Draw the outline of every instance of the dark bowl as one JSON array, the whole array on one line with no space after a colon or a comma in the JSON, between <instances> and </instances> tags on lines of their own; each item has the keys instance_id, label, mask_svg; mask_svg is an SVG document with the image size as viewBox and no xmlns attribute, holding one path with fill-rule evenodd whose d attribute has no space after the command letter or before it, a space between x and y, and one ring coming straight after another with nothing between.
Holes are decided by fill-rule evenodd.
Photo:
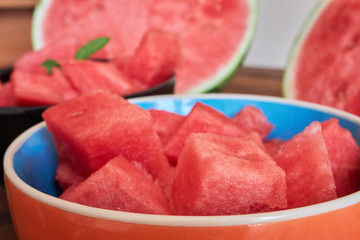
<instances>
[{"instance_id":1,"label":"dark bowl","mask_svg":"<svg viewBox=\"0 0 360 240\"><path fill-rule=\"evenodd\" d=\"M6 149L13 140L21 133L33 125L42 121L41 115L44 110L50 106L32 106L30 107L0 107L0 156L3 157ZM174 74L166 81L160 84L146 90L125 96L123 97L128 99L131 98L156 95L169 94L173 93L175 80ZM7 82L9 79L13 69L11 68L4 68L0 70L0 78L2 82ZM1 179L1 183L3 183L3 178L2 163L1 165L1 173L0 175Z\"/></svg>"}]
</instances>

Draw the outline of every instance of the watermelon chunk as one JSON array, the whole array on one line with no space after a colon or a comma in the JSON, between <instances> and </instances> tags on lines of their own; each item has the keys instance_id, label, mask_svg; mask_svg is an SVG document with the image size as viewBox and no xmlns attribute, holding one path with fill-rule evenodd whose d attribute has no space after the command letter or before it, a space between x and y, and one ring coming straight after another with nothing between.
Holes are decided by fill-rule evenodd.
<instances>
[{"instance_id":1,"label":"watermelon chunk","mask_svg":"<svg viewBox=\"0 0 360 240\"><path fill-rule=\"evenodd\" d=\"M132 55L126 68L126 72L129 76L138 80L147 86L155 86L168 79L174 74L176 66L178 65L181 53L179 37L175 34L169 32L153 29L151 29L145 33L142 39Z\"/></svg>"},{"instance_id":2,"label":"watermelon chunk","mask_svg":"<svg viewBox=\"0 0 360 240\"><path fill-rule=\"evenodd\" d=\"M158 214L171 214L170 207L166 201L160 189L156 187L152 181L146 177L126 159L120 155L113 159L109 160L105 165L86 179L77 186L66 192L59 197L62 199L94 207L123 211L139 213Z\"/></svg>"},{"instance_id":3,"label":"watermelon chunk","mask_svg":"<svg viewBox=\"0 0 360 240\"><path fill-rule=\"evenodd\" d=\"M329 157L325 141L323 137L321 125L319 122L313 122L302 132L296 135L285 144L277 153L273 158L286 172L287 194L288 206L289 208L300 207L323 202L337 198L336 189L333 174L331 169Z\"/></svg>"},{"instance_id":4,"label":"watermelon chunk","mask_svg":"<svg viewBox=\"0 0 360 240\"><path fill-rule=\"evenodd\" d=\"M265 150L270 156L274 156L278 151L278 150L288 141L279 139L275 138L272 138L274 139L265 140L264 143Z\"/></svg>"},{"instance_id":5,"label":"watermelon chunk","mask_svg":"<svg viewBox=\"0 0 360 240\"><path fill-rule=\"evenodd\" d=\"M266 116L264 114L260 109L253 106L247 105L237 113L233 116L233 120L243 129L247 132L251 132L254 131L259 133L262 137L262 138L266 138L274 126L268 121Z\"/></svg>"},{"instance_id":6,"label":"watermelon chunk","mask_svg":"<svg viewBox=\"0 0 360 240\"><path fill-rule=\"evenodd\" d=\"M181 124L185 118L184 116L174 113L162 110L150 109L149 111L154 121L154 127L161 140L163 146L165 146L168 140Z\"/></svg>"},{"instance_id":7,"label":"watermelon chunk","mask_svg":"<svg viewBox=\"0 0 360 240\"><path fill-rule=\"evenodd\" d=\"M323 134L329 155L330 163L333 173L336 186L336 190L338 197L344 196L354 192L360 190L360 149L357 143L352 136L351 132L346 129L342 128L338 123L338 119L331 119L322 123L322 128Z\"/></svg>"},{"instance_id":8,"label":"watermelon chunk","mask_svg":"<svg viewBox=\"0 0 360 240\"><path fill-rule=\"evenodd\" d=\"M56 174L55 178L56 180L59 184L63 191L73 186L75 186L85 180L85 178L72 168L68 162L60 156L59 162L56 170Z\"/></svg>"},{"instance_id":9,"label":"watermelon chunk","mask_svg":"<svg viewBox=\"0 0 360 240\"><path fill-rule=\"evenodd\" d=\"M266 211L276 208L285 208L287 205L285 172L255 143L242 138L220 136L208 133L194 133L187 140L184 149L179 158L175 174L173 189L173 201L177 214L182 215L218 215L243 214Z\"/></svg>"},{"instance_id":10,"label":"watermelon chunk","mask_svg":"<svg viewBox=\"0 0 360 240\"><path fill-rule=\"evenodd\" d=\"M85 178L100 168L109 160L121 154L130 161L137 163L155 179L161 176L161 172L164 171L170 167L162 148L161 142L153 127L153 121L148 111L130 103L120 96L105 90L95 90L70 100L63 102L44 111L43 116L49 130L53 134L59 155L67 159L72 168L81 173Z\"/></svg>"},{"instance_id":11,"label":"watermelon chunk","mask_svg":"<svg viewBox=\"0 0 360 240\"><path fill-rule=\"evenodd\" d=\"M166 155L173 164L176 164L178 157L182 150L185 143L187 137L192 133L203 132L207 132L227 136L244 136L248 134L241 129L235 124L233 120L226 116L222 113L213 108L202 103L198 102L194 106L190 113L186 117L181 125L169 140L164 149ZM259 144L263 144L261 138L255 139L258 136L252 135L254 136L254 140L259 142Z\"/></svg>"},{"instance_id":12,"label":"watermelon chunk","mask_svg":"<svg viewBox=\"0 0 360 240\"><path fill-rule=\"evenodd\" d=\"M75 38L70 37L63 40L59 40L39 50L35 51L31 51L26 53L17 60L14 64L14 69L19 71L47 75L47 69L40 65L45 61L49 59L53 59L57 61L66 61L72 59L74 59L76 51L78 50L81 45L79 43Z\"/></svg>"},{"instance_id":13,"label":"watermelon chunk","mask_svg":"<svg viewBox=\"0 0 360 240\"><path fill-rule=\"evenodd\" d=\"M60 72L57 73L51 76L49 75L37 74L33 73L14 70L11 75L10 79L12 86L12 96L16 105L19 106L46 105L50 105L55 104L61 102L66 99L74 97L78 94L75 89L71 86Z\"/></svg>"},{"instance_id":14,"label":"watermelon chunk","mask_svg":"<svg viewBox=\"0 0 360 240\"><path fill-rule=\"evenodd\" d=\"M72 61L63 62L61 65L64 73L75 88L81 93L85 93L91 90L102 88L112 91L121 95L126 95L140 91L145 89L146 87L140 83L130 78L117 68L116 65L110 62L98 62L89 60L85 60L81 61L72 60Z\"/></svg>"},{"instance_id":15,"label":"watermelon chunk","mask_svg":"<svg viewBox=\"0 0 360 240\"><path fill-rule=\"evenodd\" d=\"M0 107L14 106L13 105L13 101L11 95L11 89L10 82L6 82L6 83L1 82L1 78L0 80Z\"/></svg>"}]
</instances>

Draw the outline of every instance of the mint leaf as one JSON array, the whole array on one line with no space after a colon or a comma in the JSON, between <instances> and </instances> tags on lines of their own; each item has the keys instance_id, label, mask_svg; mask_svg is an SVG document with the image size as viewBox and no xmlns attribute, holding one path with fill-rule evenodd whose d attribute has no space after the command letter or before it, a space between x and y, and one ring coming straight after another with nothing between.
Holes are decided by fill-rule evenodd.
<instances>
[{"instance_id":1,"label":"mint leaf","mask_svg":"<svg viewBox=\"0 0 360 240\"><path fill-rule=\"evenodd\" d=\"M45 61L40 65L46 68L47 70L47 74L50 75L52 74L52 69L55 67L59 67L59 68L61 67L59 63L52 59L50 59Z\"/></svg>"},{"instance_id":2,"label":"mint leaf","mask_svg":"<svg viewBox=\"0 0 360 240\"><path fill-rule=\"evenodd\" d=\"M104 37L100 38L98 38L93 40L89 42L78 50L75 57L76 60L83 60L87 59L93 54L102 48L108 43L109 39L110 38Z\"/></svg>"}]
</instances>

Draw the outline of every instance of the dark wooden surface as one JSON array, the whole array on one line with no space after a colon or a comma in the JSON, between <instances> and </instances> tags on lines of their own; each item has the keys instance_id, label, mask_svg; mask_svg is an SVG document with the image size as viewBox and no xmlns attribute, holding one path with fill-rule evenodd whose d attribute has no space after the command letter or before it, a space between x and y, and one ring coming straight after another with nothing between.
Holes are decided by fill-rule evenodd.
<instances>
[{"instance_id":1,"label":"dark wooden surface","mask_svg":"<svg viewBox=\"0 0 360 240\"><path fill-rule=\"evenodd\" d=\"M276 96L281 96L281 80L283 72L279 70L258 69L252 68L239 68L232 79L223 92L230 93L240 93L261 95ZM0 185L0 240L17 240L11 221L9 210L7 203L5 187L2 185Z\"/></svg>"}]
</instances>

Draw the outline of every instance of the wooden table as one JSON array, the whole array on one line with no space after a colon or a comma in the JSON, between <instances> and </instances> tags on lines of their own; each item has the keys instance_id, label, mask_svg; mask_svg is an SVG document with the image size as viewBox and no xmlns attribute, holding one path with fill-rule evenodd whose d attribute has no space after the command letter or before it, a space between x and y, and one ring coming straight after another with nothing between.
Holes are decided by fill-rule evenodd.
<instances>
[{"instance_id":1,"label":"wooden table","mask_svg":"<svg viewBox=\"0 0 360 240\"><path fill-rule=\"evenodd\" d=\"M275 96L281 96L281 80L283 72L279 70L256 69L250 68L239 68L230 82L225 89L224 92L229 93L241 93L262 95ZM6 240L15 240L17 239L12 225L8 207L6 197L5 189L3 185L0 185L0 238Z\"/></svg>"}]
</instances>

